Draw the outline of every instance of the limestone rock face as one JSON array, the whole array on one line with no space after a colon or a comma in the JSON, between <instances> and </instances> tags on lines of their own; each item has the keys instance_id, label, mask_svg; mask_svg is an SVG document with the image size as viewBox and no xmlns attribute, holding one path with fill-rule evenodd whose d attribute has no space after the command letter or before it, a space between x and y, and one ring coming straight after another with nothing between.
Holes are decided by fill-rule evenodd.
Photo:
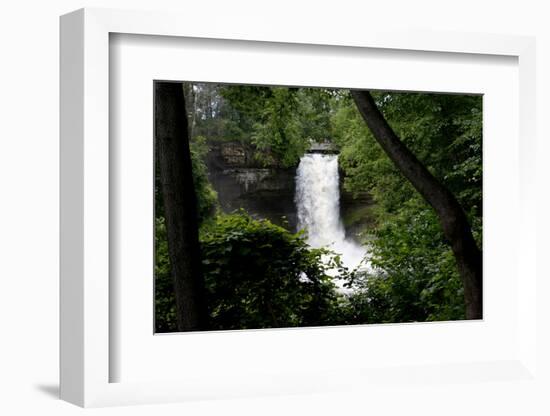
<instances>
[{"instance_id":1,"label":"limestone rock face","mask_svg":"<svg viewBox=\"0 0 550 416\"><path fill-rule=\"evenodd\" d=\"M295 202L296 174L296 168L281 168L274 163L266 165L260 163L254 156L255 149L237 142L208 142L210 150L206 160L209 173L209 179L217 193L221 209L227 213L243 208L254 218L265 218L294 232L297 228L297 211ZM340 208L347 237L356 239L369 223L368 206L373 203L367 195L353 196L349 193L341 191L340 200ZM313 152L325 153L335 153L328 145L322 144ZM264 160L269 160L269 155L265 155ZM340 190L344 189L341 183Z\"/></svg>"},{"instance_id":2,"label":"limestone rock face","mask_svg":"<svg viewBox=\"0 0 550 416\"><path fill-rule=\"evenodd\" d=\"M230 166L245 166L247 158L246 157L246 149L242 145L235 143L228 143L219 146L220 154L223 159L224 163Z\"/></svg>"},{"instance_id":3,"label":"limestone rock face","mask_svg":"<svg viewBox=\"0 0 550 416\"><path fill-rule=\"evenodd\" d=\"M254 149L240 143L232 142L210 142L209 146L210 150L207 157L207 164L209 172L209 179L217 193L221 209L225 212L231 212L243 207L252 216L258 218L265 218L292 231L296 229L296 210L294 201L295 181L295 168L281 168L275 165L265 166L259 163L254 156Z\"/></svg>"}]
</instances>

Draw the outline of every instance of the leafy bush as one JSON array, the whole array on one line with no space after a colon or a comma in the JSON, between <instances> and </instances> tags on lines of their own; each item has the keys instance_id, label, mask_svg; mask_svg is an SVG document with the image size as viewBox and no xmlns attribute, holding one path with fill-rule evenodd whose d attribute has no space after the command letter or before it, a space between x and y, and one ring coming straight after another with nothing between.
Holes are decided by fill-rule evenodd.
<instances>
[{"instance_id":1,"label":"leafy bush","mask_svg":"<svg viewBox=\"0 0 550 416\"><path fill-rule=\"evenodd\" d=\"M208 171L205 160L209 149L206 140L203 136L196 136L190 144L190 149L192 165L193 179L197 200L197 215L200 224L206 219L214 214L218 204L217 193L212 186L208 179Z\"/></svg>"},{"instance_id":2,"label":"leafy bush","mask_svg":"<svg viewBox=\"0 0 550 416\"><path fill-rule=\"evenodd\" d=\"M236 214L219 216L214 223L204 228L201 234L201 247L212 329L261 328L334 324L337 296L331 279L326 272L329 267L337 266L335 258L332 264L323 263L320 257L327 254L325 250L309 248L301 234L294 234L265 220L255 220L242 212Z\"/></svg>"},{"instance_id":3,"label":"leafy bush","mask_svg":"<svg viewBox=\"0 0 550 416\"><path fill-rule=\"evenodd\" d=\"M200 235L203 271L207 293L207 302L211 329L237 329L326 325L339 323L338 302L339 297L331 277L327 273L328 269L341 267L339 259L331 256L325 249L310 249L301 233L294 234L266 220L255 220L242 211L228 215L220 215L203 225ZM159 218L157 222L156 301L156 327L159 332L176 331L175 306L163 220Z\"/></svg>"},{"instance_id":4,"label":"leafy bush","mask_svg":"<svg viewBox=\"0 0 550 416\"><path fill-rule=\"evenodd\" d=\"M165 222L163 217L155 218L155 278L155 326L157 332L167 332L176 331L177 327L176 310L173 281L170 272L170 266Z\"/></svg>"},{"instance_id":5,"label":"leafy bush","mask_svg":"<svg viewBox=\"0 0 550 416\"><path fill-rule=\"evenodd\" d=\"M356 277L354 282L357 289L349 298L348 321L374 323L448 320L465 319L465 309L462 284L458 274L454 257L449 247L444 241L437 219L431 208L421 206L414 208L410 206L405 211L377 229L371 245L373 269Z\"/></svg>"}]
</instances>

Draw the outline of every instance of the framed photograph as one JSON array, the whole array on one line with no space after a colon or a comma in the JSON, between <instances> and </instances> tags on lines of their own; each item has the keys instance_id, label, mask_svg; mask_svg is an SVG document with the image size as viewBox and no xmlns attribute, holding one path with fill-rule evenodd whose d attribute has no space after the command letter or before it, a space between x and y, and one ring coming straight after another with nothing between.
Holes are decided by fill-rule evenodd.
<instances>
[{"instance_id":1,"label":"framed photograph","mask_svg":"<svg viewBox=\"0 0 550 416\"><path fill-rule=\"evenodd\" d=\"M375 26L328 36L319 28L303 32L270 28L234 33L229 24L207 29L173 14L85 9L61 17L61 398L84 407L271 395L350 391L384 398L396 394L428 393L436 387L442 401L458 388L491 392L494 385L535 390L541 386L536 357L537 329L534 198L535 156L535 42L532 38L503 35L387 31Z\"/></svg>"}]
</instances>

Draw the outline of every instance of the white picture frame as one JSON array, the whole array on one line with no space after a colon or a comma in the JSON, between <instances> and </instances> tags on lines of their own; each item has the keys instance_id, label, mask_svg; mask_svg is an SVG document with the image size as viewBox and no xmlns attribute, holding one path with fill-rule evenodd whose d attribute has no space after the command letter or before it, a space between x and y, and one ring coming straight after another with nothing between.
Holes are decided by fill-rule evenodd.
<instances>
[{"instance_id":1,"label":"white picture frame","mask_svg":"<svg viewBox=\"0 0 550 416\"><path fill-rule=\"evenodd\" d=\"M235 34L230 24L206 28L173 14L95 9L83 9L61 17L61 344L61 398L84 407L181 401L203 398L244 397L271 394L319 393L325 391L379 389L382 394L388 384L404 391L415 380L428 392L435 383L467 383L482 389L490 382L506 382L518 388L536 388L540 385L536 357L537 339L535 290L537 276L534 264L536 217L527 213L534 212L533 186L535 173L534 131L535 99L535 43L533 38L502 35L385 30L379 27L328 35L321 30L311 30L306 33L267 26ZM112 316L117 307L110 278L114 264L109 250L112 224L110 201L111 174L116 167L110 153L110 34L164 36L155 41L182 39L207 39L249 43L268 42L283 50L299 45L304 48L328 45L335 50L352 48L388 51L430 52L440 56L467 56L474 62L477 56L503 56L517 59L519 148L517 231L517 245L513 248L521 273L513 317L517 330L512 341L518 343L494 360L483 357L466 362L420 360L405 367L376 366L372 364L354 369L345 366L321 369L325 377L313 372L267 372L249 380L238 379L238 366L223 374L207 373L180 380L163 380L153 376L150 380L113 381L112 367L122 358L118 354L121 350L112 348L113 329ZM251 342L252 336L232 334L235 343ZM300 330L280 330L277 336L297 337ZM329 328L323 332L308 332L308 336L336 336ZM403 325L398 330L403 341L412 326ZM177 336L164 337L163 343L175 343ZM441 323L439 328L447 328L452 323ZM453 393L443 389L442 395Z\"/></svg>"}]
</instances>

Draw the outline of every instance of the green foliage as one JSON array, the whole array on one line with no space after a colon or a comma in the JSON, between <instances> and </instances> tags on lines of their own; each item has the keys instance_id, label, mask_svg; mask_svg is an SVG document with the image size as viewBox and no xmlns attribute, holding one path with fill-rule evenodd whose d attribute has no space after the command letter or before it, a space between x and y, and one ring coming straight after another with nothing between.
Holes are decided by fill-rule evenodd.
<instances>
[{"instance_id":1,"label":"green foliage","mask_svg":"<svg viewBox=\"0 0 550 416\"><path fill-rule=\"evenodd\" d=\"M264 103L260 118L253 126L252 142L259 150L257 154L260 160L264 160L266 153L274 155L282 166L286 167L296 165L299 159L308 147L308 143L302 134L299 119L297 113L299 103L295 89L276 87L272 89L272 94Z\"/></svg>"},{"instance_id":2,"label":"green foliage","mask_svg":"<svg viewBox=\"0 0 550 416\"><path fill-rule=\"evenodd\" d=\"M225 112L225 117L231 120L233 124L233 130L226 134L226 139L231 140L236 140L247 143L251 143L251 137L254 130L254 124L259 121L265 101L271 97L272 93L270 88L257 86L235 85L224 85L219 87L219 94L229 109Z\"/></svg>"},{"instance_id":3,"label":"green foliage","mask_svg":"<svg viewBox=\"0 0 550 416\"><path fill-rule=\"evenodd\" d=\"M233 138L254 145L257 150L256 155L259 161L267 165L277 164L283 167L296 166L300 158L310 145L311 141L320 141L329 139L331 108L330 104L334 91L325 89L312 89L285 87L266 87L225 85L221 87L219 92L225 103L226 116L235 123L237 134L228 134Z\"/></svg>"},{"instance_id":4,"label":"green foliage","mask_svg":"<svg viewBox=\"0 0 550 416\"><path fill-rule=\"evenodd\" d=\"M301 234L293 234L265 220L258 221L241 212L236 214L219 216L214 223L204 228L201 233L201 247L203 258L203 267L208 295L212 329L234 329L325 325L333 322L337 298L331 278L326 273L329 266L320 259L327 251L309 248Z\"/></svg>"},{"instance_id":5,"label":"green foliage","mask_svg":"<svg viewBox=\"0 0 550 416\"><path fill-rule=\"evenodd\" d=\"M244 134L238 120L238 112L225 100L220 95L220 88L217 84L203 83L184 83L184 87L189 124L189 129L191 137L203 136L211 140L241 140Z\"/></svg>"},{"instance_id":6,"label":"green foliage","mask_svg":"<svg viewBox=\"0 0 550 416\"><path fill-rule=\"evenodd\" d=\"M309 147L312 141L327 141L330 130L330 109L329 102L332 91L323 89L303 89L279 87L273 87L270 96L264 100L260 119L253 126L252 142L261 151L257 153L261 159L267 150L274 155L283 167L295 166L301 157Z\"/></svg>"},{"instance_id":7,"label":"green foliage","mask_svg":"<svg viewBox=\"0 0 550 416\"><path fill-rule=\"evenodd\" d=\"M310 249L301 233L294 234L266 220L254 220L242 211L231 215L219 215L212 221L203 224L200 235L203 271L207 292L207 303L209 311L209 328L214 329L236 329L327 325L341 323L341 317L337 310L339 298L332 279L327 273L329 269L342 267L338 258L323 249ZM156 274L156 326L158 332L176 331L174 299L165 238L164 222L160 218L157 222Z\"/></svg>"},{"instance_id":8,"label":"green foliage","mask_svg":"<svg viewBox=\"0 0 550 416\"><path fill-rule=\"evenodd\" d=\"M379 322L402 322L464 319L463 289L451 250L444 242L437 218L430 208L417 206L404 210L389 222L384 224L376 230L372 246L372 270L355 277L356 290L349 298L352 321Z\"/></svg>"},{"instance_id":9,"label":"green foliage","mask_svg":"<svg viewBox=\"0 0 550 416\"><path fill-rule=\"evenodd\" d=\"M169 332L177 330L176 308L174 294L174 290L172 278L170 272L170 263L168 253L168 248L165 222L163 217L159 217L155 219L155 272L154 276L155 288L155 326L157 332Z\"/></svg>"},{"instance_id":10,"label":"green foliage","mask_svg":"<svg viewBox=\"0 0 550 416\"><path fill-rule=\"evenodd\" d=\"M197 214L199 223L201 223L214 214L218 205L217 194L208 179L208 170L205 161L206 155L209 150L206 140L203 136L197 136L190 142L190 149L192 165L194 185L197 199Z\"/></svg>"},{"instance_id":11,"label":"green foliage","mask_svg":"<svg viewBox=\"0 0 550 416\"><path fill-rule=\"evenodd\" d=\"M339 164L345 174L344 186L346 190L356 193L363 192L369 192L376 203L378 212L391 213L405 201L414 194L414 189L400 174L375 140L358 111L350 96L346 95L339 98L336 102L336 110L332 120L332 136L335 143L340 149Z\"/></svg>"},{"instance_id":12,"label":"green foliage","mask_svg":"<svg viewBox=\"0 0 550 416\"><path fill-rule=\"evenodd\" d=\"M371 232L370 242L373 270L355 278L355 285L359 288L349 299L348 319L370 322L397 322L464 319L463 290L453 255L441 231L438 219L433 211L395 167L377 143L358 112L350 97L342 96L335 100L336 110L332 119L333 138L341 149L340 164L346 175L344 186L352 192L368 191L376 202L371 212L375 217L376 226ZM481 146L482 129L481 96L397 93L377 93L373 95L385 117L399 137L424 164L438 178L456 195L469 218L476 240L481 244L482 158Z\"/></svg>"}]
</instances>

